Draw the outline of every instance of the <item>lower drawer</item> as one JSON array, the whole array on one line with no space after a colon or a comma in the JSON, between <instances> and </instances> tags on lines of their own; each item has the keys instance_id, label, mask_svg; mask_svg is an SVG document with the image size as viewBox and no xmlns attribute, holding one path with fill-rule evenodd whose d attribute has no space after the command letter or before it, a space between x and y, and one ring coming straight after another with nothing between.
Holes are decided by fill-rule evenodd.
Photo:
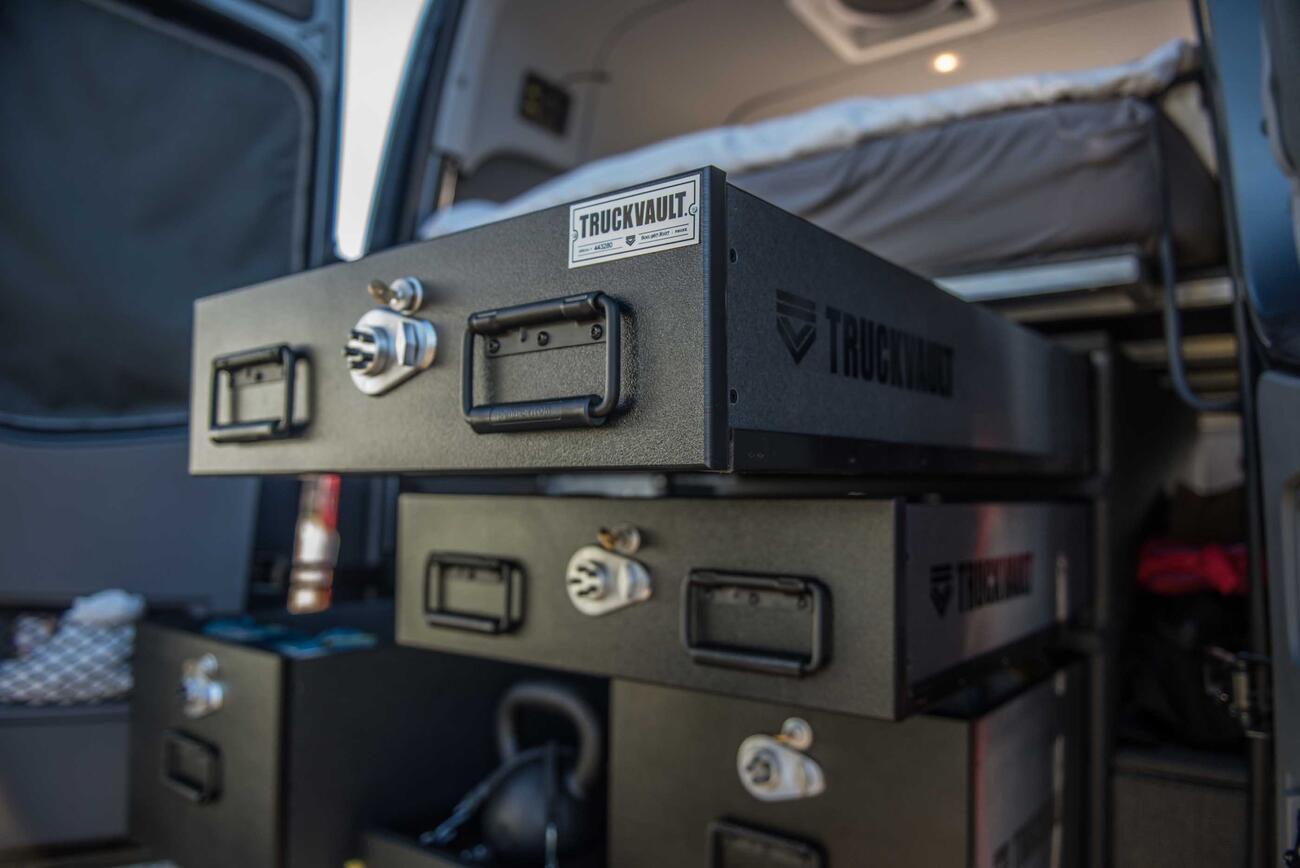
<instances>
[{"instance_id":1,"label":"lower drawer","mask_svg":"<svg viewBox=\"0 0 1300 868\"><path fill-rule=\"evenodd\" d=\"M1057 867L1077 864L1080 841L1078 814L1079 728L1077 673L1065 670L986 712L970 717L917 716L898 724L621 681L612 690L610 864L625 868L793 868L915 866L965 868Z\"/></svg>"},{"instance_id":2,"label":"lower drawer","mask_svg":"<svg viewBox=\"0 0 1300 868\"><path fill-rule=\"evenodd\" d=\"M966 672L1020 653L1078 613L1090 580L1088 509L1069 503L924 504L855 498L827 500L605 499L406 494L400 499L397 636L402 644L889 719L899 719L950 691Z\"/></svg>"}]
</instances>

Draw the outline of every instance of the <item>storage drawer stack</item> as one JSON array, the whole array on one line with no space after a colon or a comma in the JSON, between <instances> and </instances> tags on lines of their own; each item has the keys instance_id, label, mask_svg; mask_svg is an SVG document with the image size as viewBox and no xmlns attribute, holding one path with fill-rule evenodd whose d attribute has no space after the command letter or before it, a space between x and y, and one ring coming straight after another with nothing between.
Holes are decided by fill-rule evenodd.
<instances>
[{"instance_id":1,"label":"storage drawer stack","mask_svg":"<svg viewBox=\"0 0 1300 868\"><path fill-rule=\"evenodd\" d=\"M517 861L458 836L480 804L472 796L429 822L423 842L387 833L372 838L369 865L564 864L635 866L1071 865L1081 852L1081 670L1053 650L1062 631L1085 618L1092 592L1094 525L1085 480L1093 470L1090 368L1082 359L727 184L720 171L707 169L200 301L196 308L194 410L190 466L195 473L383 472L409 477L399 503L396 634L401 645L610 679L601 842L596 851L564 852L553 815L534 858Z\"/></svg>"}]
</instances>

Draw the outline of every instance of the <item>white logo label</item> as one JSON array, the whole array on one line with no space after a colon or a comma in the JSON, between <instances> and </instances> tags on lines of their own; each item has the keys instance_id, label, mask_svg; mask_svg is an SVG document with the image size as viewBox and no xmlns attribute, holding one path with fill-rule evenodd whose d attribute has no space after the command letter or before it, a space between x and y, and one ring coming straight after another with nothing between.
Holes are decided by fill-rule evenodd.
<instances>
[{"instance_id":1,"label":"white logo label","mask_svg":"<svg viewBox=\"0 0 1300 868\"><path fill-rule=\"evenodd\" d=\"M699 242L699 175L685 179L663 182L573 205L570 210L569 268L573 268L695 244Z\"/></svg>"}]
</instances>

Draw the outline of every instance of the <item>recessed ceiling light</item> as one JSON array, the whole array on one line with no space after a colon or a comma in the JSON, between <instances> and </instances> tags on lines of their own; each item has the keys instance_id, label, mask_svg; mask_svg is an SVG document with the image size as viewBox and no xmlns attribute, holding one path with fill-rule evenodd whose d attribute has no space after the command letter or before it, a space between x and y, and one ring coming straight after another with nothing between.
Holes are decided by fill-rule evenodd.
<instances>
[{"instance_id":1,"label":"recessed ceiling light","mask_svg":"<svg viewBox=\"0 0 1300 868\"><path fill-rule=\"evenodd\" d=\"M956 53L950 52L943 52L934 56L931 62L932 69L936 72L942 74L947 74L956 70L960 64L960 58Z\"/></svg>"}]
</instances>

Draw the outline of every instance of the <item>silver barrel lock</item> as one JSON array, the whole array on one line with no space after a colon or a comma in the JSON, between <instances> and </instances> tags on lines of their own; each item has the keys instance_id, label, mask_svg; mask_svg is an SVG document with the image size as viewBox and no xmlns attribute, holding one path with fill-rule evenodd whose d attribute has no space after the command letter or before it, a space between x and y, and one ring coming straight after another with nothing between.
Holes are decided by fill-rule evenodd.
<instances>
[{"instance_id":1,"label":"silver barrel lock","mask_svg":"<svg viewBox=\"0 0 1300 868\"><path fill-rule=\"evenodd\" d=\"M205 653L199 657L185 660L182 664L180 687L179 691L182 702L182 712L187 718L198 719L213 713L223 707L225 696L225 688L223 683L217 679L220 668L217 658L212 653Z\"/></svg>"},{"instance_id":2,"label":"silver barrel lock","mask_svg":"<svg viewBox=\"0 0 1300 868\"><path fill-rule=\"evenodd\" d=\"M416 312L424 303L424 289L422 283L416 277L401 277L389 284L377 279L370 281L366 290L378 305L385 306L398 313L406 314Z\"/></svg>"},{"instance_id":3,"label":"silver barrel lock","mask_svg":"<svg viewBox=\"0 0 1300 868\"><path fill-rule=\"evenodd\" d=\"M350 331L343 353L349 367L352 380L359 390L368 395L381 395L433 364L437 351L437 331L429 321L403 315L416 311L424 302L424 289L419 279L404 276L390 285L378 280L371 281L367 290L375 301L386 306L367 311Z\"/></svg>"},{"instance_id":4,"label":"silver barrel lock","mask_svg":"<svg viewBox=\"0 0 1300 868\"><path fill-rule=\"evenodd\" d=\"M813 738L811 726L801 718L789 718L784 723L779 736L753 735L742 741L737 753L737 769L741 784L751 796L762 801L783 801L813 797L825 790L825 777L819 764L804 752L811 747Z\"/></svg>"},{"instance_id":5,"label":"silver barrel lock","mask_svg":"<svg viewBox=\"0 0 1300 868\"><path fill-rule=\"evenodd\" d=\"M600 616L649 599L652 592L651 574L642 563L630 557L641 547L641 534L635 527L621 527L613 529L601 529L598 535L601 545L584 546L573 555L566 571L566 588L573 605L582 613L591 616Z\"/></svg>"}]
</instances>

